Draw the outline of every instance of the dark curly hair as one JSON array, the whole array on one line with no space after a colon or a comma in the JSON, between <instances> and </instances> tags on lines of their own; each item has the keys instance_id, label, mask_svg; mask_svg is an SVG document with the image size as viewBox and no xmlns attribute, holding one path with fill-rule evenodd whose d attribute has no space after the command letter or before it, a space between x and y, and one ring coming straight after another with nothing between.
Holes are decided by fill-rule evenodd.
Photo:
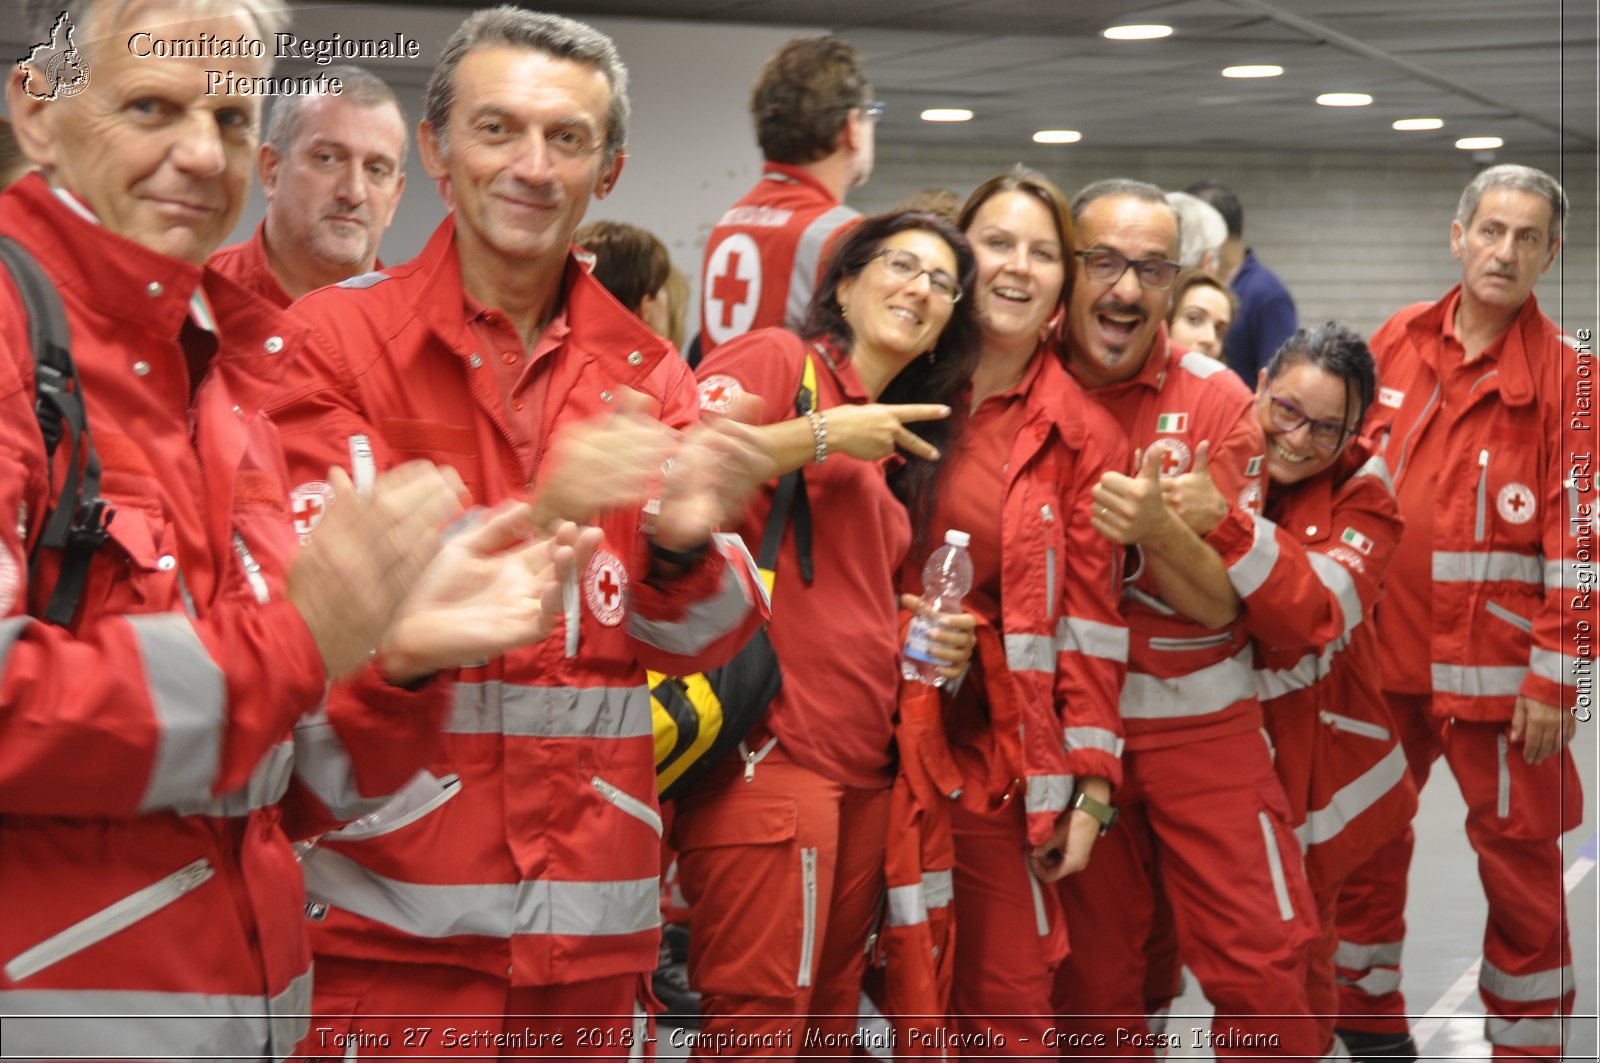
<instances>
[{"instance_id":1,"label":"dark curly hair","mask_svg":"<svg viewBox=\"0 0 1600 1063\"><path fill-rule=\"evenodd\" d=\"M1377 390L1377 379L1374 359L1364 339L1359 333L1336 320L1312 327L1299 329L1282 344L1266 368L1267 380L1273 380L1286 370L1298 364L1307 364L1339 377L1346 385L1345 421L1359 426L1364 422ZM1352 423L1351 412L1357 414Z\"/></svg>"},{"instance_id":2,"label":"dark curly hair","mask_svg":"<svg viewBox=\"0 0 1600 1063\"><path fill-rule=\"evenodd\" d=\"M851 109L864 105L868 86L858 53L852 45L837 37L825 36L793 39L768 58L752 92L750 107L763 156L769 161L794 165L812 163L830 154Z\"/></svg>"},{"instance_id":3,"label":"dark curly hair","mask_svg":"<svg viewBox=\"0 0 1600 1063\"><path fill-rule=\"evenodd\" d=\"M916 357L890 381L876 401L888 404L915 403L942 403L953 408L951 419L907 424L908 428L947 455L964 419L961 401L979 356L979 326L970 296L976 277L975 258L964 235L947 221L927 213L902 211L867 217L842 234L817 287L799 334L808 341L825 339L844 354L850 352L854 335L835 296L837 287L844 279L856 275L873 259L890 235L909 230L925 231L942 239L953 251L963 295L952 307L952 315L927 357ZM889 476L890 487L912 514L918 545L931 516L940 464L911 458Z\"/></svg>"}]
</instances>

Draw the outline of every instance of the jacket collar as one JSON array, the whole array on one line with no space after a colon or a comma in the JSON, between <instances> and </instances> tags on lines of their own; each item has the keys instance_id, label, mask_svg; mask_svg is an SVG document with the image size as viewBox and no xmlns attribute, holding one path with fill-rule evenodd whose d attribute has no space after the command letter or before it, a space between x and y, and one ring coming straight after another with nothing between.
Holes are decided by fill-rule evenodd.
<instances>
[{"instance_id":1,"label":"jacket collar","mask_svg":"<svg viewBox=\"0 0 1600 1063\"><path fill-rule=\"evenodd\" d=\"M563 280L563 302L569 330L565 344L601 361L618 380L631 386L644 381L663 357L673 352L672 344L649 329L635 314L623 307L594 279L580 258L569 249ZM444 218L421 253L411 262L390 270L391 275L421 274L425 281L418 309L419 317L436 335L459 353L470 350L472 342L466 327L466 301L456 237L454 212Z\"/></svg>"},{"instance_id":2,"label":"jacket collar","mask_svg":"<svg viewBox=\"0 0 1600 1063\"><path fill-rule=\"evenodd\" d=\"M1525 405L1534 399L1534 359L1545 331L1544 318L1531 292L1527 300L1501 337L1491 347L1495 365L1499 372L1496 388L1508 405ZM1439 337L1454 336L1454 317L1462 295L1459 283L1441 299L1411 320L1407 327L1419 349Z\"/></svg>"},{"instance_id":3,"label":"jacket collar","mask_svg":"<svg viewBox=\"0 0 1600 1063\"><path fill-rule=\"evenodd\" d=\"M1066 368L1061 353L1055 344L1047 341L1041 345L1035 356L1038 363L1033 382L1027 397L1030 419L1041 417L1054 424L1064 438L1071 439L1083 430L1083 414L1084 390Z\"/></svg>"},{"instance_id":4,"label":"jacket collar","mask_svg":"<svg viewBox=\"0 0 1600 1063\"><path fill-rule=\"evenodd\" d=\"M831 201L836 201L834 195L819 180L803 167L771 161L767 161L763 168L763 179L771 179L788 183L804 185L813 189Z\"/></svg>"}]
</instances>

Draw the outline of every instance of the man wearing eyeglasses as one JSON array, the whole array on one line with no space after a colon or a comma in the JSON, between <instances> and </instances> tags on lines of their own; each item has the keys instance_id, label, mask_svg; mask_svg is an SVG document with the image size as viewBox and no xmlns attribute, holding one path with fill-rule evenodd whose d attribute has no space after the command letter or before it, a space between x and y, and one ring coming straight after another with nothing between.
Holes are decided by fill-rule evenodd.
<instances>
[{"instance_id":1,"label":"man wearing eyeglasses","mask_svg":"<svg viewBox=\"0 0 1600 1063\"><path fill-rule=\"evenodd\" d=\"M419 155L453 209L415 260L308 294L289 311L314 331L272 404L299 495L311 501L329 464L351 468L355 481L404 457L426 455L457 469L480 504L532 496L537 513L594 522L606 537L567 597L564 637L452 669L457 691L438 756L396 807L323 838L303 859L317 977L310 1057L341 1057L376 1045L394 1056L505 1048L555 1056L647 1054L642 978L657 962L660 821L646 668L687 674L726 662L762 620L754 563L737 539L711 534L740 498L738 429L697 426L698 398L691 373L669 344L611 298L573 253L572 238L591 200L608 195L625 163L628 75L610 38L575 20L505 6L475 12L449 37L425 94Z\"/></svg>"},{"instance_id":2,"label":"man wearing eyeglasses","mask_svg":"<svg viewBox=\"0 0 1600 1063\"><path fill-rule=\"evenodd\" d=\"M1593 649L1594 421L1580 384L1593 376L1591 348L1566 336L1540 310L1532 290L1560 252L1568 199L1554 178L1530 167L1502 165L1484 170L1463 192L1451 229L1451 250L1462 266L1462 282L1438 301L1401 310L1371 339L1381 386L1368 431L1382 443L1406 526L1376 618L1382 651L1382 684L1419 789L1442 755L1468 804L1466 833L1475 850L1489 909L1478 987L1487 1011L1486 1035L1497 1058L1524 1055L1559 1057L1574 997L1559 837L1582 822L1582 793L1568 744L1594 695ZM1347 879L1340 909L1341 1036L1356 1058L1416 1057L1400 988L1406 883L1414 838L1408 830Z\"/></svg>"},{"instance_id":3,"label":"man wearing eyeglasses","mask_svg":"<svg viewBox=\"0 0 1600 1063\"><path fill-rule=\"evenodd\" d=\"M1179 950L1216 1009L1211 1045L1219 1056L1318 1057L1323 1047L1307 1014L1304 966L1316 929L1315 911L1254 693L1250 646L1229 581L1230 571L1270 569L1273 536L1239 532L1254 523L1233 521L1202 540L1162 502L1160 479L1189 472L1203 451L1220 492L1239 510L1258 513L1263 491L1264 441L1250 390L1222 364L1193 352L1178 356L1163 325L1178 268L1179 224L1161 189L1133 180L1110 179L1087 186L1072 203L1080 246L1066 321L1068 367L1090 395L1116 417L1140 452L1134 476L1106 473L1096 491L1092 519L1102 536L1131 548L1124 593L1130 636L1128 672L1120 703L1126 729L1119 823L1097 846L1090 868L1059 883L1073 950L1059 970L1055 1003L1061 1029L1095 1039L1109 1054L1146 1055L1165 1045L1145 1023L1146 944L1158 909L1171 911Z\"/></svg>"},{"instance_id":4,"label":"man wearing eyeglasses","mask_svg":"<svg viewBox=\"0 0 1600 1063\"><path fill-rule=\"evenodd\" d=\"M847 192L866 183L873 169L876 124L884 105L868 99L869 89L857 50L844 40L827 36L792 40L768 59L753 91L750 105L765 163L757 185L722 216L708 239L702 277L700 355L736 336L758 328L799 324L806 312L833 236L860 215L842 202Z\"/></svg>"}]
</instances>

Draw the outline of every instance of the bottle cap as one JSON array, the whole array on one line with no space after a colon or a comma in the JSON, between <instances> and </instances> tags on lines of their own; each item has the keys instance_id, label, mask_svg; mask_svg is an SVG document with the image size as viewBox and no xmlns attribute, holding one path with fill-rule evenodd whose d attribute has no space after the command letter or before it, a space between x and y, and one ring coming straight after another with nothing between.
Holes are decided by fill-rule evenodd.
<instances>
[{"instance_id":1,"label":"bottle cap","mask_svg":"<svg viewBox=\"0 0 1600 1063\"><path fill-rule=\"evenodd\" d=\"M945 538L945 543L950 545L965 548L970 545L970 534L953 528L947 531Z\"/></svg>"}]
</instances>

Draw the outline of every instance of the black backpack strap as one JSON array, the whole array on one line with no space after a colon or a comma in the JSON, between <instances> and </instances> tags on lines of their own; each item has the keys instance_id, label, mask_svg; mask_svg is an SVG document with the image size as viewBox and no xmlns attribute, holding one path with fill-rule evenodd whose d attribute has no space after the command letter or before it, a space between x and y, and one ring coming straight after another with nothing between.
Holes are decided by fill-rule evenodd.
<instances>
[{"instance_id":1,"label":"black backpack strap","mask_svg":"<svg viewBox=\"0 0 1600 1063\"><path fill-rule=\"evenodd\" d=\"M29 556L30 578L36 568L41 549L58 549L62 552L61 571L44 613L45 621L62 626L70 624L85 585L92 554L104 543L114 512L100 496L101 466L89 435L82 389L70 356L70 334L64 308L53 284L18 242L0 235L0 261L8 269L27 310L36 381L35 409L45 446L47 465L53 471L53 458L64 434L70 443L65 483Z\"/></svg>"},{"instance_id":2,"label":"black backpack strap","mask_svg":"<svg viewBox=\"0 0 1600 1063\"><path fill-rule=\"evenodd\" d=\"M757 558L758 566L769 580L769 587L786 526L790 524L791 510L800 575L808 585L814 578L811 511L802 468L787 473L779 479ZM808 351L795 401L796 413L802 417L807 416L815 403L815 368L812 356Z\"/></svg>"}]
</instances>

